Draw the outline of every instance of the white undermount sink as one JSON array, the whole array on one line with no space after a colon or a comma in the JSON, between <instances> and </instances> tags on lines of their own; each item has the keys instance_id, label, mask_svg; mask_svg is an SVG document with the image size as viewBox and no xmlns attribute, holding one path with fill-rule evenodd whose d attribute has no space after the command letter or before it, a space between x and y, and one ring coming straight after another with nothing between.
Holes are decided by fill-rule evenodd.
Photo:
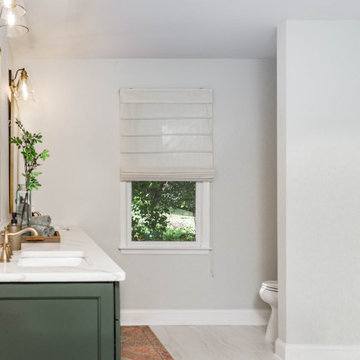
<instances>
[{"instance_id":1,"label":"white undermount sink","mask_svg":"<svg viewBox=\"0 0 360 360\"><path fill-rule=\"evenodd\" d=\"M77 267L85 261L84 252L82 251L21 251L17 265L21 267Z\"/></svg>"}]
</instances>

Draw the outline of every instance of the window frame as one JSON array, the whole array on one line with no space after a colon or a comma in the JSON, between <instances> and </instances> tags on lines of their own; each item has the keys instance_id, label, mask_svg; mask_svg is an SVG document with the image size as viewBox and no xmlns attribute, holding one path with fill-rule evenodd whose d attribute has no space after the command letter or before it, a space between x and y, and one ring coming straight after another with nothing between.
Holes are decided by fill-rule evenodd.
<instances>
[{"instance_id":1,"label":"window frame","mask_svg":"<svg viewBox=\"0 0 360 360\"><path fill-rule=\"evenodd\" d=\"M132 182L120 182L120 243L119 250L125 254L207 254L211 251L210 242L210 200L211 186L210 182L196 182L196 240L192 242L184 241L185 242L159 241L148 241L138 242L132 241L131 230L131 213L132 191Z\"/></svg>"}]
</instances>

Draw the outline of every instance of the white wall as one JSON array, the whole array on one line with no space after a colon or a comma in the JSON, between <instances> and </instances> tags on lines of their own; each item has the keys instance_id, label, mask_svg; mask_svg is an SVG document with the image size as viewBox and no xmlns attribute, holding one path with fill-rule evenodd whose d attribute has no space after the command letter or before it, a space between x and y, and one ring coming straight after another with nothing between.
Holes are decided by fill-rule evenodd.
<instances>
[{"instance_id":1,"label":"white wall","mask_svg":"<svg viewBox=\"0 0 360 360\"><path fill-rule=\"evenodd\" d=\"M23 117L33 127L43 132L46 146L50 149L51 157L44 166L41 181L43 188L33 196L37 209L50 214L58 221L79 223L120 265L127 273L127 281L121 284L121 302L124 309L236 309L261 308L265 306L257 296L261 281L276 278L276 182L275 61L261 60L25 60L17 63L28 69L36 91L37 103L23 113ZM119 242L119 143L118 90L122 87L202 87L214 89L214 128L216 179L213 185L212 230L214 277L210 274L211 256L204 255L121 255L117 249Z\"/></svg>"},{"instance_id":2,"label":"white wall","mask_svg":"<svg viewBox=\"0 0 360 360\"><path fill-rule=\"evenodd\" d=\"M360 264L360 102L360 21L290 21L280 28L279 39L279 171L279 199L280 211L279 222L280 248L279 256L280 302L286 297L286 304L281 303L280 326L280 352L285 352L285 359L360 359L360 349L352 345L360 345L360 288L359 284Z\"/></svg>"}]
</instances>

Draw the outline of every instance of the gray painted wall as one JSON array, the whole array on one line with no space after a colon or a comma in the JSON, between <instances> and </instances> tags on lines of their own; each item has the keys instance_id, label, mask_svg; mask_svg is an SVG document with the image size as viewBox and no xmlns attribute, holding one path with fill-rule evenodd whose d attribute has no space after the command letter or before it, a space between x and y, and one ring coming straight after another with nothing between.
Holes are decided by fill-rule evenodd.
<instances>
[{"instance_id":1,"label":"gray painted wall","mask_svg":"<svg viewBox=\"0 0 360 360\"><path fill-rule=\"evenodd\" d=\"M44 60L25 60L18 64L28 69L36 91L37 102L23 109L23 117L26 124L43 132L46 146L50 149L51 157L44 166L41 181L44 186L33 198L38 210L52 215L59 222L80 224L127 273L127 281L122 283L121 306L127 309L230 309L261 308L265 306L258 297L258 291L262 280L276 278L276 79L275 62L270 60L130 60L61 60L48 59ZM121 255L117 249L119 242L119 145L118 89L122 87L202 87L214 89L214 136L216 179L212 186L212 242L214 250L212 255Z\"/></svg>"}]
</instances>

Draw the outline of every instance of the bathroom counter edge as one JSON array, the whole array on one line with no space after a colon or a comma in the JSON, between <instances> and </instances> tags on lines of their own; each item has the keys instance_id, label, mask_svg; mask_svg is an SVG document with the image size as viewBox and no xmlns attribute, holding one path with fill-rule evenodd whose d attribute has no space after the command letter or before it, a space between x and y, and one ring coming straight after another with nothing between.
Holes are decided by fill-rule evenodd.
<instances>
[{"instance_id":1,"label":"bathroom counter edge","mask_svg":"<svg viewBox=\"0 0 360 360\"><path fill-rule=\"evenodd\" d=\"M22 245L22 251L72 251L79 250L84 251L85 263L80 266L76 267L20 267L17 263L20 252L14 252L14 256L9 263L0 263L0 282L97 282L116 282L125 280L125 272L81 229L77 227L72 227L68 230L60 230L61 243L26 243Z\"/></svg>"}]
</instances>

